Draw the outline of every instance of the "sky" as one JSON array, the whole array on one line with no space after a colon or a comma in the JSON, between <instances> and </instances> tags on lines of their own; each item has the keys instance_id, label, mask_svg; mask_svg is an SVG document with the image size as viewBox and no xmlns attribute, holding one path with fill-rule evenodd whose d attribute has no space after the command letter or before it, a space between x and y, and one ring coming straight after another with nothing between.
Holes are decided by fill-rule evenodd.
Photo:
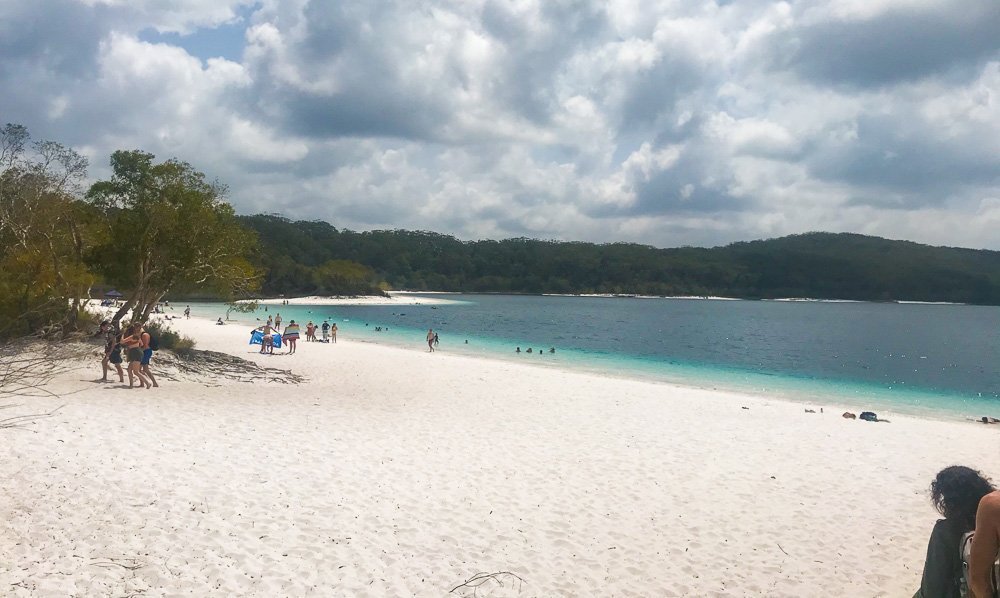
<instances>
[{"instance_id":1,"label":"sky","mask_svg":"<svg viewBox=\"0 0 1000 598\"><path fill-rule=\"evenodd\" d=\"M228 199L240 213L278 213L293 219L329 221L339 228L433 230L467 240L510 237L706 246L813 231L854 232L940 245L1000 249L1000 3L996 0L711 0L410 0L0 0L0 121L26 125L34 138L67 143L89 158L91 179L107 178L109 154L118 149L143 149L162 159L179 158L229 187Z\"/></svg>"}]
</instances>

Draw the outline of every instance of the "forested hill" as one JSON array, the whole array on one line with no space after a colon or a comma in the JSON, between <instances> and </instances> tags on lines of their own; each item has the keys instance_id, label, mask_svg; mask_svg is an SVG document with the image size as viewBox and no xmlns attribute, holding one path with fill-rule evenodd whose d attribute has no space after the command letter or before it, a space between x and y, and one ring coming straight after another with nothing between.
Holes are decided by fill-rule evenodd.
<instances>
[{"instance_id":1,"label":"forested hill","mask_svg":"<svg viewBox=\"0 0 1000 598\"><path fill-rule=\"evenodd\" d=\"M432 232L395 230L359 232L337 229L325 222L295 222L273 215L241 216L243 224L257 231L261 238L259 262L267 271L262 291L266 295L332 294L378 292L378 288L480 292L545 293L598 293L720 296L750 298L804 297L833 299L942 301L1000 305L1000 252L930 246L855 234L810 233L769 240L736 243L723 247L662 249L630 243L597 244L523 239L465 241Z\"/></svg>"}]
</instances>

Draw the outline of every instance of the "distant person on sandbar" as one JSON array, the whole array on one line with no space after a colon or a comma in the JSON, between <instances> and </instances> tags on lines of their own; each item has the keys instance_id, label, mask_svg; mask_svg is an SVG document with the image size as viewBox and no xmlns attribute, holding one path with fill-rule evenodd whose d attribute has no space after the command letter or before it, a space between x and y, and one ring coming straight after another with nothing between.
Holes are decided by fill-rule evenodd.
<instances>
[{"instance_id":1,"label":"distant person on sandbar","mask_svg":"<svg viewBox=\"0 0 1000 598\"><path fill-rule=\"evenodd\" d=\"M275 318L274 322L276 331L280 332L280 331L282 320L280 313L278 313Z\"/></svg>"},{"instance_id":2,"label":"distant person on sandbar","mask_svg":"<svg viewBox=\"0 0 1000 598\"><path fill-rule=\"evenodd\" d=\"M439 344L439 337L438 333L434 333L433 342L433 343L436 348Z\"/></svg>"},{"instance_id":3,"label":"distant person on sandbar","mask_svg":"<svg viewBox=\"0 0 1000 598\"><path fill-rule=\"evenodd\" d=\"M288 354L294 354L296 350L297 341L300 335L300 326L293 320L291 320L284 333L283 338L288 343Z\"/></svg>"},{"instance_id":4,"label":"distant person on sandbar","mask_svg":"<svg viewBox=\"0 0 1000 598\"><path fill-rule=\"evenodd\" d=\"M322 342L327 343L329 342L329 334L330 326L328 321L324 320L321 326Z\"/></svg>"},{"instance_id":5,"label":"distant person on sandbar","mask_svg":"<svg viewBox=\"0 0 1000 598\"><path fill-rule=\"evenodd\" d=\"M532 348L528 347L530 348L527 348L526 353L532 353Z\"/></svg>"},{"instance_id":6,"label":"distant person on sandbar","mask_svg":"<svg viewBox=\"0 0 1000 598\"><path fill-rule=\"evenodd\" d=\"M309 321L306 327L306 338L307 342L311 342L316 340L315 337L315 326L312 321Z\"/></svg>"},{"instance_id":7,"label":"distant person on sandbar","mask_svg":"<svg viewBox=\"0 0 1000 598\"><path fill-rule=\"evenodd\" d=\"M435 335L432 329L429 329L426 338L427 343L429 348L429 352L434 352L434 343Z\"/></svg>"},{"instance_id":8,"label":"distant person on sandbar","mask_svg":"<svg viewBox=\"0 0 1000 598\"><path fill-rule=\"evenodd\" d=\"M976 523L976 510L981 498L994 490L990 482L977 471L963 466L950 466L941 470L930 485L931 501L936 510L945 517L937 521L930 535L920 587L913 598L959 598L961 583L964 574L960 546L964 533L974 530Z\"/></svg>"},{"instance_id":9,"label":"distant person on sandbar","mask_svg":"<svg viewBox=\"0 0 1000 598\"><path fill-rule=\"evenodd\" d=\"M184 312L185 318L188 319L190 318L190 314L191 312L189 304L185 309Z\"/></svg>"},{"instance_id":10,"label":"distant person on sandbar","mask_svg":"<svg viewBox=\"0 0 1000 598\"><path fill-rule=\"evenodd\" d=\"M972 595L976 598L989 598L996 595L997 589L991 585L990 576L1000 553L1000 491L995 491L980 500L976 517L975 535L972 542L969 572Z\"/></svg>"},{"instance_id":11,"label":"distant person on sandbar","mask_svg":"<svg viewBox=\"0 0 1000 598\"><path fill-rule=\"evenodd\" d=\"M338 327L336 323L332 323L330 330L331 339L334 344L338 343L337 342L337 339Z\"/></svg>"},{"instance_id":12,"label":"distant person on sandbar","mask_svg":"<svg viewBox=\"0 0 1000 598\"><path fill-rule=\"evenodd\" d=\"M520 354L521 352L521 350L519 346L516 349L515 353Z\"/></svg>"}]
</instances>

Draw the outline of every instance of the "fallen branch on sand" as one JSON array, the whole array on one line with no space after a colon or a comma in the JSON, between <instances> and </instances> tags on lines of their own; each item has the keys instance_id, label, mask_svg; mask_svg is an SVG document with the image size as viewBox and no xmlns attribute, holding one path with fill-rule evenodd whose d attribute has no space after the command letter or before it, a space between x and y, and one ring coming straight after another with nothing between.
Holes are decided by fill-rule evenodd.
<instances>
[{"instance_id":1,"label":"fallen branch on sand","mask_svg":"<svg viewBox=\"0 0 1000 598\"><path fill-rule=\"evenodd\" d=\"M0 419L0 429L26 429L26 425L38 419L52 416L66 405L62 405L49 412L38 414L28 414L10 417L4 419ZM10 404L5 405L0 405L0 409L19 407L21 405Z\"/></svg>"},{"instance_id":2,"label":"fallen branch on sand","mask_svg":"<svg viewBox=\"0 0 1000 598\"><path fill-rule=\"evenodd\" d=\"M275 382L289 384L297 384L306 380L302 377L287 370L263 367L255 363L229 354L211 351L194 350L188 355L182 356L165 352L157 357L158 363L176 368L181 373L201 377L208 376L249 383L258 382Z\"/></svg>"},{"instance_id":3,"label":"fallen branch on sand","mask_svg":"<svg viewBox=\"0 0 1000 598\"><path fill-rule=\"evenodd\" d=\"M81 343L67 342L57 343L36 339L21 339L17 341L0 344L0 396L56 396L44 387L59 370L59 364L72 357L84 354L90 349Z\"/></svg>"},{"instance_id":4,"label":"fallen branch on sand","mask_svg":"<svg viewBox=\"0 0 1000 598\"><path fill-rule=\"evenodd\" d=\"M488 573L483 572L475 574L464 582L451 589L448 593L455 593L460 590L462 596L467 596L476 597L480 588L485 584L494 585L501 587L505 586L504 580L512 584L516 580L518 584L518 593L520 593L522 585L527 582L515 573L507 571Z\"/></svg>"},{"instance_id":5,"label":"fallen branch on sand","mask_svg":"<svg viewBox=\"0 0 1000 598\"><path fill-rule=\"evenodd\" d=\"M108 557L101 559L103 558L91 559L97 562L89 563L93 566L98 566L107 568L114 567L119 567L131 571L137 570L147 566L146 563L134 558L115 558Z\"/></svg>"}]
</instances>

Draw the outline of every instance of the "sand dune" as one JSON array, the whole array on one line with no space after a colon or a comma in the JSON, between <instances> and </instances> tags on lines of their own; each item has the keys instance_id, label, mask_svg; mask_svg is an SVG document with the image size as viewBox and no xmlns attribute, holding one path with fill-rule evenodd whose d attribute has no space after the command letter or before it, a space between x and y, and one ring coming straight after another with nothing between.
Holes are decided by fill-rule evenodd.
<instances>
[{"instance_id":1,"label":"sand dune","mask_svg":"<svg viewBox=\"0 0 1000 598\"><path fill-rule=\"evenodd\" d=\"M17 596L441 596L477 572L513 572L525 582L508 575L480 588L479 596L909 596L918 584L928 532L936 518L925 494L934 472L954 462L978 467L1000 481L998 427L891 416L891 425L844 420L837 413L805 414L800 404L502 362L421 351L422 338L407 350L342 339L336 346L301 342L296 356L260 356L246 345L246 329L193 319L174 323L206 349L228 352L308 377L304 384L212 382L175 374L151 392L95 383L99 363L71 363L50 389L64 396L18 400L28 412L66 405L59 413L24 430L0 430L0 477L0 594Z\"/></svg>"}]
</instances>

